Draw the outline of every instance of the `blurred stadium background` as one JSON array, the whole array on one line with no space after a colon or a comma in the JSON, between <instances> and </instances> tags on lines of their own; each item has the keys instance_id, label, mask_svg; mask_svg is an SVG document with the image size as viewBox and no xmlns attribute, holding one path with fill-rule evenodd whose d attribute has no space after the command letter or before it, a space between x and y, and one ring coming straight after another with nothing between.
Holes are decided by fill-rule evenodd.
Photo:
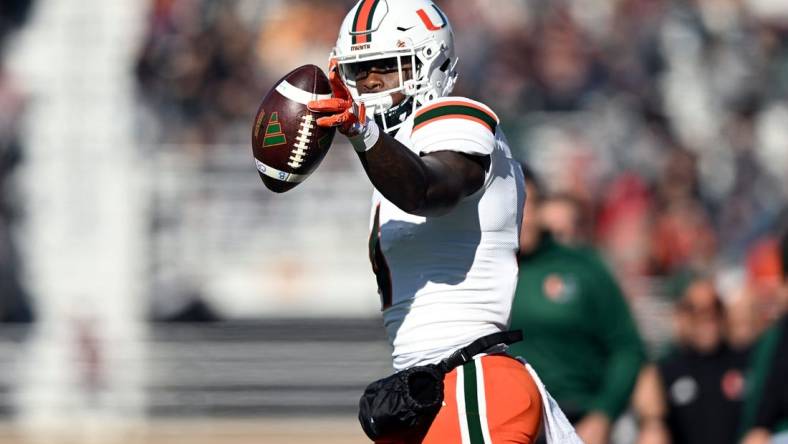
<instances>
[{"instance_id":1,"label":"blurred stadium background","mask_svg":"<svg viewBox=\"0 0 788 444\"><path fill-rule=\"evenodd\" d=\"M364 384L391 371L365 246L371 188L351 150L340 140L310 181L283 196L266 193L255 172L248 142L252 117L261 97L275 80L302 63L324 64L350 0L4 0L0 6L0 373L0 442L245 443L366 442L355 420L355 404ZM498 112L517 155L541 173L551 190L571 193L586 207L585 237L601 249L620 279L653 357L670 341L671 288L677 274L689 269L715 272L726 304L741 308L733 322L743 344L752 341L778 311L774 239L788 199L788 2L779 0L438 0L455 25L461 72L458 93L487 102ZM633 443L636 423L628 417L620 422L615 442Z\"/></svg>"}]
</instances>

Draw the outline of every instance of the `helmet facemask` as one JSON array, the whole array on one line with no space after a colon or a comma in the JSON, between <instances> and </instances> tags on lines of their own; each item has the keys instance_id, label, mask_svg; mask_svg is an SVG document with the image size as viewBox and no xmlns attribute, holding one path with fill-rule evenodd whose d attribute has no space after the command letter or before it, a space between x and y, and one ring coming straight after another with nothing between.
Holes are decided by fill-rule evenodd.
<instances>
[{"instance_id":1,"label":"helmet facemask","mask_svg":"<svg viewBox=\"0 0 788 444\"><path fill-rule=\"evenodd\" d=\"M339 65L341 77L350 90L353 97L357 102L366 106L368 115L373 116L386 132L394 132L415 109L415 101L409 100L416 89L415 72L418 68L415 54L411 51L403 51L403 53L382 55L378 54L346 61L340 60ZM356 79L366 77L373 70L377 73L388 74L396 72L398 79L396 86L382 91L371 93L360 93ZM401 103L394 104L394 96L397 92L405 96ZM410 109L403 109L405 104L410 104Z\"/></svg>"},{"instance_id":2,"label":"helmet facemask","mask_svg":"<svg viewBox=\"0 0 788 444\"><path fill-rule=\"evenodd\" d=\"M394 133L415 110L430 101L447 94L453 87L456 76L454 70L457 60L453 60L431 39L419 45L408 45L401 41L396 44L402 48L393 51L337 56L336 52L332 55L338 62L341 76L356 101L365 104L369 113L387 133ZM357 87L356 79L366 65L376 61L393 72L396 68L399 78L398 86L377 93L361 94ZM402 93L405 97L403 101L394 105L392 95L396 93ZM444 81L435 81L430 77L440 69ZM408 77L408 65L411 69Z\"/></svg>"}]
</instances>

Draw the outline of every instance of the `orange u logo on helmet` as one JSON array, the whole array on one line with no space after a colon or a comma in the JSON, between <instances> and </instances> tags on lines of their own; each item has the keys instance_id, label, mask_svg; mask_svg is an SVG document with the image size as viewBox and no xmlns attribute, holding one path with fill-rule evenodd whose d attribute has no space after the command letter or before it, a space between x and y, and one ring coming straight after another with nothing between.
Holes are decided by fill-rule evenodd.
<instances>
[{"instance_id":1,"label":"orange u logo on helmet","mask_svg":"<svg viewBox=\"0 0 788 444\"><path fill-rule=\"evenodd\" d=\"M440 10L434 5L432 5L434 10L437 14L441 21L441 25L436 25L425 9L420 9L416 12L428 30L433 31L437 31L445 27L448 21Z\"/></svg>"}]
</instances>

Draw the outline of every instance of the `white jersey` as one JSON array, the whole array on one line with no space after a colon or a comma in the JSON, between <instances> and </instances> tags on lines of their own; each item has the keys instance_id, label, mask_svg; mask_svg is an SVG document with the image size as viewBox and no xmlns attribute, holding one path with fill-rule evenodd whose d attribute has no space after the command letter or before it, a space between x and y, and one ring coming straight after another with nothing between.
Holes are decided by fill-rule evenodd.
<instances>
[{"instance_id":1,"label":"white jersey","mask_svg":"<svg viewBox=\"0 0 788 444\"><path fill-rule=\"evenodd\" d=\"M373 197L370 243L370 255L377 278L383 309L384 324L393 349L394 366L396 370L438 361L457 349L482 336L505 330L508 326L518 271L517 253L525 192L521 168L512 155L495 114L485 105L465 98L449 97L433 101L408 118L396 134L396 139L417 154L450 150L473 155L490 156L491 162L482 189L464 199L448 214L438 217L422 217L403 212L375 190Z\"/></svg>"}]
</instances>

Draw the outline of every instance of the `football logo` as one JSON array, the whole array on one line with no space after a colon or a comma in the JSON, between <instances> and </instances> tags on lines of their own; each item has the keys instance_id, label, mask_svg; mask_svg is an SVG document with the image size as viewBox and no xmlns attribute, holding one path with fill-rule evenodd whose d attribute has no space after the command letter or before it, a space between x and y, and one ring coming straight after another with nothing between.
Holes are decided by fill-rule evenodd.
<instances>
[{"instance_id":1,"label":"football logo","mask_svg":"<svg viewBox=\"0 0 788 444\"><path fill-rule=\"evenodd\" d=\"M266 129L263 147L266 148L282 145L287 143L286 137L282 130L281 124L278 118L278 112L273 112L271 116Z\"/></svg>"}]
</instances>

